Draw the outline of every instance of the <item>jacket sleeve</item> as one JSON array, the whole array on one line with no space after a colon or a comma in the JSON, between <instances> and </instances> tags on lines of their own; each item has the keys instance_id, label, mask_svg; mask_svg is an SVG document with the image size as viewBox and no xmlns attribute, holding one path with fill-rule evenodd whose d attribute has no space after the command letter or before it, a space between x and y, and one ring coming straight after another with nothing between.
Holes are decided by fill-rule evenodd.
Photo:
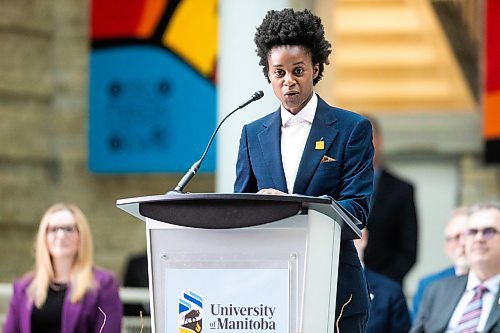
<instances>
[{"instance_id":1,"label":"jacket sleeve","mask_svg":"<svg viewBox=\"0 0 500 333\"><path fill-rule=\"evenodd\" d=\"M21 298L21 292L19 287L17 283L13 283L13 293L12 297L10 301L8 312L6 317L6 321L4 325L3 332L6 333L17 333L21 332L20 323L20 303L22 302Z\"/></svg>"},{"instance_id":2,"label":"jacket sleeve","mask_svg":"<svg viewBox=\"0 0 500 333\"><path fill-rule=\"evenodd\" d=\"M366 222L369 210L369 205L373 189L373 162L374 150L372 142L372 129L371 124L367 119L363 119L356 124L350 134L344 154L344 159L343 172L340 187L341 189L337 201L340 205L361 221L362 227L366 227Z\"/></svg>"},{"instance_id":3,"label":"jacket sleeve","mask_svg":"<svg viewBox=\"0 0 500 333\"><path fill-rule=\"evenodd\" d=\"M108 274L99 284L99 288L98 305L106 315L106 321L102 332L117 333L121 333L121 325L123 313L123 306L119 294L119 284L112 274ZM98 317L95 323L94 332L99 333L104 322L104 315L99 311Z\"/></svg>"},{"instance_id":4,"label":"jacket sleeve","mask_svg":"<svg viewBox=\"0 0 500 333\"><path fill-rule=\"evenodd\" d=\"M241 136L236 167L236 180L234 186L234 193L256 193L258 189L257 188L257 183L256 178L253 172L249 153L248 146L247 126L245 125L242 130Z\"/></svg>"},{"instance_id":5,"label":"jacket sleeve","mask_svg":"<svg viewBox=\"0 0 500 333\"><path fill-rule=\"evenodd\" d=\"M413 297L412 304L411 319L413 322L416 318L417 313L421 303L424 291L426 287L426 281L423 279L421 279L418 284L417 290Z\"/></svg>"},{"instance_id":6,"label":"jacket sleeve","mask_svg":"<svg viewBox=\"0 0 500 333\"><path fill-rule=\"evenodd\" d=\"M407 333L409 330L411 325L410 322L410 318L407 303L406 305L406 300L401 288L399 288L396 297L392 303L390 311L391 313L391 331L389 332L396 333Z\"/></svg>"}]
</instances>

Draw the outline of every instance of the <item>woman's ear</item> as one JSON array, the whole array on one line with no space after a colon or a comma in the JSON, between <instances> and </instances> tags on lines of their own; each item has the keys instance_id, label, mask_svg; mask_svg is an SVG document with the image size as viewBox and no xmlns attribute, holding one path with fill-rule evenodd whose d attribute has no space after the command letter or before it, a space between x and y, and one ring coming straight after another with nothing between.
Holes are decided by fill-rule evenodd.
<instances>
[{"instance_id":1,"label":"woman's ear","mask_svg":"<svg viewBox=\"0 0 500 333\"><path fill-rule=\"evenodd\" d=\"M316 79L319 74L319 64L315 64L313 67L313 79Z\"/></svg>"}]
</instances>

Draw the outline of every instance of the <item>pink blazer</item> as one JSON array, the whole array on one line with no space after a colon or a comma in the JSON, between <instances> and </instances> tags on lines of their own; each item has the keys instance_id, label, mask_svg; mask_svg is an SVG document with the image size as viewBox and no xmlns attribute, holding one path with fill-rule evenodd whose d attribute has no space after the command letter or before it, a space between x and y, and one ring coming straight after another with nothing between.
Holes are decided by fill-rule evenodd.
<instances>
[{"instance_id":1,"label":"pink blazer","mask_svg":"<svg viewBox=\"0 0 500 333\"><path fill-rule=\"evenodd\" d=\"M71 303L69 298L71 291L71 286L68 288L63 305L62 314L61 333L74 333L99 332L104 320L104 315L99 311L98 306L106 313L106 324L102 332L111 333L120 333L123 308L119 295L119 286L117 281L111 273L102 269L94 268L94 277L97 283L97 289L87 293L81 301L75 304ZM25 276L13 283L13 293L4 328L4 333L31 333L31 316L34 305L34 303L28 299L27 289L32 279L32 276Z\"/></svg>"}]
</instances>

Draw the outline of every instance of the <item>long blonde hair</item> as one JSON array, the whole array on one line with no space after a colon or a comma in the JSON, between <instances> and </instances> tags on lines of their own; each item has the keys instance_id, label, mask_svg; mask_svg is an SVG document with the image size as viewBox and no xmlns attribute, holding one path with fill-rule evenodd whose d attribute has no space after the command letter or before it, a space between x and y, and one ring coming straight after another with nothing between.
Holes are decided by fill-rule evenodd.
<instances>
[{"instance_id":1,"label":"long blonde hair","mask_svg":"<svg viewBox=\"0 0 500 333\"><path fill-rule=\"evenodd\" d=\"M52 215L57 212L65 210L69 211L74 217L79 235L79 247L71 271L70 283L72 291L70 297L71 303L76 303L82 299L88 291L95 287L95 283L92 270L93 266L93 243L90 228L87 219L81 210L73 204L65 203L56 203L47 209L40 222L35 242L35 265L33 275L33 279L28 288L28 293L33 300L37 308L41 308L46 300L50 282L54 280L55 276L51 258L47 245L47 230Z\"/></svg>"}]
</instances>

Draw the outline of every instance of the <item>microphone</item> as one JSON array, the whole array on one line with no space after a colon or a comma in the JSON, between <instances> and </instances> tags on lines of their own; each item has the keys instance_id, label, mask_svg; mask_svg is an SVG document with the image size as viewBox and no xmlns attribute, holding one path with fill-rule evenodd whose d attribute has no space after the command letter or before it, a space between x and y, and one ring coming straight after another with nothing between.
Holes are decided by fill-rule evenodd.
<instances>
[{"instance_id":1,"label":"microphone","mask_svg":"<svg viewBox=\"0 0 500 333\"><path fill-rule=\"evenodd\" d=\"M241 104L235 109L225 116L216 128L211 137L209 141L201 158L193 164L179 182L173 191L173 192L178 193L183 193L182 191L191 179L198 171L204 159L207 154L210 147L219 129L226 119L234 113L239 110L243 108L249 104L262 98L265 94L261 91L257 91L246 101Z\"/></svg>"},{"instance_id":2,"label":"microphone","mask_svg":"<svg viewBox=\"0 0 500 333\"><path fill-rule=\"evenodd\" d=\"M243 108L249 104L262 98L264 95L263 91L257 91L245 102L241 104L238 108L230 113L226 118L231 114L236 111ZM221 122L221 124L226 119L224 118Z\"/></svg>"}]
</instances>

